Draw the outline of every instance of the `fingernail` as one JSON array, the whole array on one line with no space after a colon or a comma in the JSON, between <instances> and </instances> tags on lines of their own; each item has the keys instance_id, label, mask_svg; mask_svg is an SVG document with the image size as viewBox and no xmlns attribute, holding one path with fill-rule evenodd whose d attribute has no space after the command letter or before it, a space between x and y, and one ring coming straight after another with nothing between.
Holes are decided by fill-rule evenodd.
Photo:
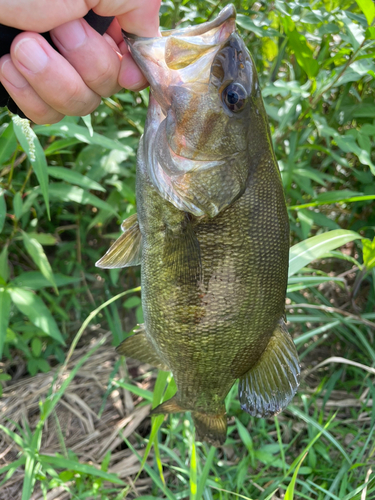
<instances>
[{"instance_id":1,"label":"fingernail","mask_svg":"<svg viewBox=\"0 0 375 500\"><path fill-rule=\"evenodd\" d=\"M16 45L14 49L14 54L17 59L25 68L34 73L38 73L44 69L48 62L48 56L37 41L31 38L22 38Z\"/></svg>"},{"instance_id":2,"label":"fingernail","mask_svg":"<svg viewBox=\"0 0 375 500\"><path fill-rule=\"evenodd\" d=\"M129 84L124 88L128 88L127 89L132 91L136 91L140 90L145 87L146 84L147 86L147 83L143 77L142 79L138 81L135 83L129 85Z\"/></svg>"},{"instance_id":3,"label":"fingernail","mask_svg":"<svg viewBox=\"0 0 375 500\"><path fill-rule=\"evenodd\" d=\"M53 34L57 39L57 40L65 49L69 51L77 48L84 43L87 37L86 33L84 29L80 20L75 20L64 24L58 27L53 30Z\"/></svg>"},{"instance_id":4,"label":"fingernail","mask_svg":"<svg viewBox=\"0 0 375 500\"><path fill-rule=\"evenodd\" d=\"M5 79L16 88L22 88L29 84L26 79L19 73L10 59L6 59L0 68L0 72Z\"/></svg>"}]
</instances>

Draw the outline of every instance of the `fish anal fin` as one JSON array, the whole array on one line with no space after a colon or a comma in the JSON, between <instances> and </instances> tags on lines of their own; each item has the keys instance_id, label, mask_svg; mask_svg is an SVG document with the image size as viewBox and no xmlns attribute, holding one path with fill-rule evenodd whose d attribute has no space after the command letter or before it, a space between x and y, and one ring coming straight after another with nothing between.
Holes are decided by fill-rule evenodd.
<instances>
[{"instance_id":1,"label":"fish anal fin","mask_svg":"<svg viewBox=\"0 0 375 500\"><path fill-rule=\"evenodd\" d=\"M111 269L112 268L120 268L139 265L141 264L142 238L136 213L124 221L121 226L123 233L115 242L101 259L95 263L96 267Z\"/></svg>"},{"instance_id":2,"label":"fish anal fin","mask_svg":"<svg viewBox=\"0 0 375 500\"><path fill-rule=\"evenodd\" d=\"M192 415L196 430L196 440L201 441L205 441L214 446L218 446L223 445L226 439L227 429L227 416L226 418L225 407L222 413L215 415L197 412L193 412Z\"/></svg>"},{"instance_id":3,"label":"fish anal fin","mask_svg":"<svg viewBox=\"0 0 375 500\"><path fill-rule=\"evenodd\" d=\"M296 348L283 320L280 320L270 340L268 345L258 362L246 373L240 378L239 389L239 397L242 409L253 416L260 417L268 417L279 413L290 403L298 388L299 384L300 368Z\"/></svg>"},{"instance_id":4,"label":"fish anal fin","mask_svg":"<svg viewBox=\"0 0 375 500\"><path fill-rule=\"evenodd\" d=\"M135 334L125 339L116 349L117 353L149 364L164 371L169 371L169 369L156 352L148 339L145 330L144 325L140 325L140 327Z\"/></svg>"},{"instance_id":5,"label":"fish anal fin","mask_svg":"<svg viewBox=\"0 0 375 500\"><path fill-rule=\"evenodd\" d=\"M186 410L179 405L176 394L175 396L157 406L151 411L151 415L170 414L176 413L183 412Z\"/></svg>"}]
</instances>

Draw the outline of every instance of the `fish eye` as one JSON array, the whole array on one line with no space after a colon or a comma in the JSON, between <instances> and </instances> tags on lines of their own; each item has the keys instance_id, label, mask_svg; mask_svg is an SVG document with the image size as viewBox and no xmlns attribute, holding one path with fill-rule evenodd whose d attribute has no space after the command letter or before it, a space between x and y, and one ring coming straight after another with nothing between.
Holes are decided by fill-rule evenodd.
<instances>
[{"instance_id":1,"label":"fish eye","mask_svg":"<svg viewBox=\"0 0 375 500\"><path fill-rule=\"evenodd\" d=\"M226 105L231 111L236 112L240 111L244 106L247 95L245 90L241 85L236 83L232 83L223 90L222 95L223 100Z\"/></svg>"}]
</instances>

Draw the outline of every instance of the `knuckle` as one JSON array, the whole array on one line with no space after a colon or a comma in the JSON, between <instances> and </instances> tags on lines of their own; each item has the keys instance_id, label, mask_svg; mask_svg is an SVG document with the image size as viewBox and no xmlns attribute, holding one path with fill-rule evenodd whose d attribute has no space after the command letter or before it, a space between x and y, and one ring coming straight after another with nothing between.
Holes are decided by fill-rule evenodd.
<instances>
[{"instance_id":1,"label":"knuckle","mask_svg":"<svg viewBox=\"0 0 375 500\"><path fill-rule=\"evenodd\" d=\"M117 82L117 75L115 75L110 64L101 64L97 69L94 75L85 79L85 83L93 90L105 98L113 94L112 89L116 88Z\"/></svg>"}]
</instances>

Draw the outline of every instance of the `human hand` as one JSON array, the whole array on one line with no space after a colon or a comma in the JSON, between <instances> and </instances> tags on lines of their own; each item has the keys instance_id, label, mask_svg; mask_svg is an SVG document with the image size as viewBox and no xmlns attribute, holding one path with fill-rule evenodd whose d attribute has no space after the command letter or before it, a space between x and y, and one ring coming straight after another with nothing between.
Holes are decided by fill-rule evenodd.
<instances>
[{"instance_id":1,"label":"human hand","mask_svg":"<svg viewBox=\"0 0 375 500\"><path fill-rule=\"evenodd\" d=\"M13 0L0 0L0 23L26 31L16 36L12 43L10 54L0 57L0 81L12 98L29 119L39 124L56 123L66 115L75 116L84 116L96 109L102 97L110 96L124 87L133 90L140 90L146 86L147 82L133 60L121 35L121 29L142 36L157 36L159 24L158 14L160 5L160 0ZM91 8L99 16L116 16L106 33L102 36L93 29L83 18ZM37 32L49 31L58 52Z\"/></svg>"}]
</instances>

